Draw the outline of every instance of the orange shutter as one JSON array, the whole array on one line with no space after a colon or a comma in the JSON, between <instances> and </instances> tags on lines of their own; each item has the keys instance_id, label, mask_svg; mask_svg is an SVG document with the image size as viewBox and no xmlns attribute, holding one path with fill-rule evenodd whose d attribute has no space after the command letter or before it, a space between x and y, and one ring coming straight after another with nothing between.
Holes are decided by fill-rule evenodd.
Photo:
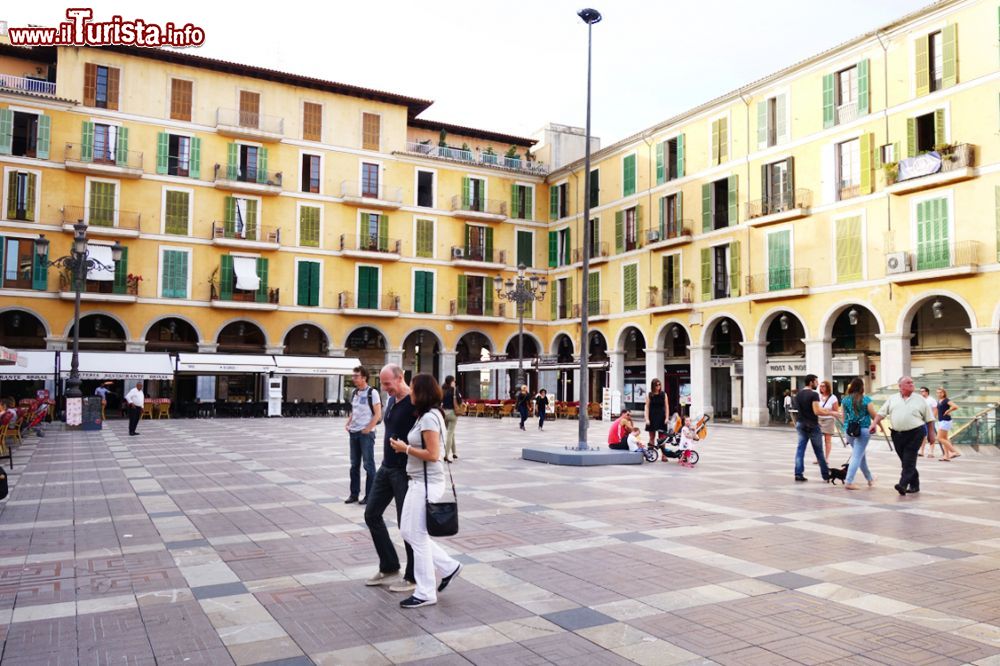
<instances>
[{"instance_id":1,"label":"orange shutter","mask_svg":"<svg viewBox=\"0 0 1000 666\"><path fill-rule=\"evenodd\" d=\"M187 121L191 121L192 117L192 82L178 79L171 79L171 118L176 120Z\"/></svg>"},{"instance_id":2,"label":"orange shutter","mask_svg":"<svg viewBox=\"0 0 1000 666\"><path fill-rule=\"evenodd\" d=\"M119 110L119 98L120 70L117 68L112 68L108 67L108 74L107 110Z\"/></svg>"},{"instance_id":3,"label":"orange shutter","mask_svg":"<svg viewBox=\"0 0 1000 666\"><path fill-rule=\"evenodd\" d=\"M84 105L91 107L96 106L96 84L97 68L95 64L89 63L85 63L84 88L83 94L84 98Z\"/></svg>"}]
</instances>

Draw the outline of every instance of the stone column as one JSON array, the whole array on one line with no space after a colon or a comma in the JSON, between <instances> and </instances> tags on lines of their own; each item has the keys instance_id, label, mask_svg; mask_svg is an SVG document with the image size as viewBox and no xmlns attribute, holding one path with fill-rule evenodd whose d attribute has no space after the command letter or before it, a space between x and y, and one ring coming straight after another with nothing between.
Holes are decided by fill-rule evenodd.
<instances>
[{"instance_id":1,"label":"stone column","mask_svg":"<svg viewBox=\"0 0 1000 666\"><path fill-rule=\"evenodd\" d=\"M661 349L647 348L645 351L645 382L647 391L649 390L649 386L652 379L657 378L663 381L665 360L665 350Z\"/></svg>"},{"instance_id":2,"label":"stone column","mask_svg":"<svg viewBox=\"0 0 1000 666\"><path fill-rule=\"evenodd\" d=\"M976 366L991 367L1000 367L1000 329L994 328L965 329L971 335L972 357L972 364Z\"/></svg>"},{"instance_id":3,"label":"stone column","mask_svg":"<svg viewBox=\"0 0 1000 666\"><path fill-rule=\"evenodd\" d=\"M126 344L125 351L128 353L141 353L145 352L146 343L145 339L140 341L127 341Z\"/></svg>"},{"instance_id":4,"label":"stone column","mask_svg":"<svg viewBox=\"0 0 1000 666\"><path fill-rule=\"evenodd\" d=\"M742 417L744 425L759 427L769 424L769 413L767 407L766 367L766 342L743 342L743 394ZM733 395L733 400L735 403L737 396Z\"/></svg>"},{"instance_id":5,"label":"stone column","mask_svg":"<svg viewBox=\"0 0 1000 666\"><path fill-rule=\"evenodd\" d=\"M624 381L624 361L625 351L610 351L609 349L608 354L610 362L610 367L609 388L613 391L623 391Z\"/></svg>"},{"instance_id":6,"label":"stone column","mask_svg":"<svg viewBox=\"0 0 1000 666\"><path fill-rule=\"evenodd\" d=\"M806 350L806 370L807 374L814 374L822 380L831 380L833 375L832 362L832 339L804 339Z\"/></svg>"},{"instance_id":7,"label":"stone column","mask_svg":"<svg viewBox=\"0 0 1000 666\"><path fill-rule=\"evenodd\" d=\"M711 345L697 346L689 346L690 353L692 402L690 408L690 414L695 417L704 414L714 415L714 409L711 403Z\"/></svg>"},{"instance_id":8,"label":"stone column","mask_svg":"<svg viewBox=\"0 0 1000 666\"><path fill-rule=\"evenodd\" d=\"M401 366L402 368L404 351L402 349L398 350L387 350L385 354L385 364L395 364Z\"/></svg>"},{"instance_id":9,"label":"stone column","mask_svg":"<svg viewBox=\"0 0 1000 666\"><path fill-rule=\"evenodd\" d=\"M443 384L445 377L449 376L449 375L457 378L457 373L456 364L457 352L451 351L442 351L439 355L439 365L440 373L439 382Z\"/></svg>"},{"instance_id":10,"label":"stone column","mask_svg":"<svg viewBox=\"0 0 1000 666\"><path fill-rule=\"evenodd\" d=\"M559 372L556 370L540 370L538 373L538 389L545 388L552 401L554 401L557 394L557 391L559 379Z\"/></svg>"},{"instance_id":11,"label":"stone column","mask_svg":"<svg viewBox=\"0 0 1000 666\"><path fill-rule=\"evenodd\" d=\"M70 342L65 338L45 337L46 345L46 349L56 351L67 351Z\"/></svg>"},{"instance_id":12,"label":"stone column","mask_svg":"<svg viewBox=\"0 0 1000 666\"><path fill-rule=\"evenodd\" d=\"M197 342L198 349L198 353L217 353L218 348L218 344L213 342Z\"/></svg>"},{"instance_id":13,"label":"stone column","mask_svg":"<svg viewBox=\"0 0 1000 666\"><path fill-rule=\"evenodd\" d=\"M881 380L876 379L876 386L895 385L900 377L909 375L911 371L911 365L910 334L890 333L892 334L875 334L880 341Z\"/></svg>"},{"instance_id":14,"label":"stone column","mask_svg":"<svg viewBox=\"0 0 1000 666\"><path fill-rule=\"evenodd\" d=\"M572 378L573 376L572 395L568 397L568 401L580 401L581 405L585 407L586 400L580 394L580 389L581 373L578 368L573 371Z\"/></svg>"},{"instance_id":15,"label":"stone column","mask_svg":"<svg viewBox=\"0 0 1000 666\"><path fill-rule=\"evenodd\" d=\"M327 377L325 383L326 402L338 402L342 400L343 396L343 388L344 376L335 376L331 377ZM332 357L344 357L346 352L345 348L330 348L327 352L327 356Z\"/></svg>"},{"instance_id":16,"label":"stone column","mask_svg":"<svg viewBox=\"0 0 1000 666\"><path fill-rule=\"evenodd\" d=\"M274 345L272 346L265 346L265 353L269 355L284 355L285 351L285 345Z\"/></svg>"}]
</instances>

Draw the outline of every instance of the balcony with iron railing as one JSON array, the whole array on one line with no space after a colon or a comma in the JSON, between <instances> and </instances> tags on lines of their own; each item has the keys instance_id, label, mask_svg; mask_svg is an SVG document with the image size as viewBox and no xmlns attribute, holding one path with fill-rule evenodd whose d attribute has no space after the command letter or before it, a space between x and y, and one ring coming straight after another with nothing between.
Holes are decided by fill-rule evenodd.
<instances>
[{"instance_id":1,"label":"balcony with iron railing","mask_svg":"<svg viewBox=\"0 0 1000 666\"><path fill-rule=\"evenodd\" d=\"M809 215L812 203L812 190L800 189L778 193L747 203L747 225L752 226L761 226L798 219Z\"/></svg>"},{"instance_id":2,"label":"balcony with iron railing","mask_svg":"<svg viewBox=\"0 0 1000 666\"><path fill-rule=\"evenodd\" d=\"M219 134L230 137L273 142L280 141L284 135L283 124L285 120L281 117L271 116L242 110L219 108L217 111L216 128Z\"/></svg>"},{"instance_id":3,"label":"balcony with iron railing","mask_svg":"<svg viewBox=\"0 0 1000 666\"><path fill-rule=\"evenodd\" d=\"M507 252L504 250L492 248L488 250L482 247L458 246L453 246L451 250L452 263L457 266L500 268L506 267Z\"/></svg>"},{"instance_id":4,"label":"balcony with iron railing","mask_svg":"<svg viewBox=\"0 0 1000 666\"><path fill-rule=\"evenodd\" d=\"M840 184L837 188L837 199L841 201L851 199L860 196L861 192L861 188L860 184Z\"/></svg>"},{"instance_id":5,"label":"balcony with iron railing","mask_svg":"<svg viewBox=\"0 0 1000 666\"><path fill-rule=\"evenodd\" d=\"M835 112L836 124L839 125L845 124L853 121L860 117L857 101L854 101L835 108Z\"/></svg>"},{"instance_id":6,"label":"balcony with iron railing","mask_svg":"<svg viewBox=\"0 0 1000 666\"><path fill-rule=\"evenodd\" d=\"M453 299L449 303L449 315L460 321L494 321L506 317L506 308L504 303L492 303L487 309L483 296L469 297L462 303Z\"/></svg>"},{"instance_id":7,"label":"balcony with iron railing","mask_svg":"<svg viewBox=\"0 0 1000 666\"><path fill-rule=\"evenodd\" d=\"M549 172L546 164L535 161L511 157L483 151L457 148L445 146L436 146L429 143L407 142L403 152L423 157L443 159L483 166L499 168L529 174L543 176Z\"/></svg>"},{"instance_id":8,"label":"balcony with iron railing","mask_svg":"<svg viewBox=\"0 0 1000 666\"><path fill-rule=\"evenodd\" d=\"M693 220L683 219L670 222L664 225L662 235L659 228L651 228L644 233L644 247L651 251L684 244L692 241Z\"/></svg>"},{"instance_id":9,"label":"balcony with iron railing","mask_svg":"<svg viewBox=\"0 0 1000 666\"><path fill-rule=\"evenodd\" d=\"M254 168L241 168L237 165L230 166L216 163L214 167L214 184L217 189L240 193L264 195L279 195L282 190L283 174Z\"/></svg>"},{"instance_id":10,"label":"balcony with iron railing","mask_svg":"<svg viewBox=\"0 0 1000 666\"><path fill-rule=\"evenodd\" d=\"M234 223L217 221L212 223L211 238L213 244L219 246L251 249L276 250L280 247L281 232L280 228L255 224L238 225Z\"/></svg>"},{"instance_id":11,"label":"balcony with iron railing","mask_svg":"<svg viewBox=\"0 0 1000 666\"><path fill-rule=\"evenodd\" d=\"M398 261L401 257L401 241L377 235L361 234L340 234L339 249L345 256L386 261Z\"/></svg>"},{"instance_id":12,"label":"balcony with iron railing","mask_svg":"<svg viewBox=\"0 0 1000 666\"><path fill-rule=\"evenodd\" d=\"M391 187L385 185L380 182L375 183L352 181L341 181L341 197L345 203L372 208L387 210L395 210L401 208L403 199L402 188L397 186Z\"/></svg>"},{"instance_id":13,"label":"balcony with iron railing","mask_svg":"<svg viewBox=\"0 0 1000 666\"><path fill-rule=\"evenodd\" d=\"M610 302L607 300L588 300L587 307L588 321L596 321L610 317ZM574 318L582 318L582 309L581 304L574 304L573 309L573 314Z\"/></svg>"},{"instance_id":14,"label":"balcony with iron railing","mask_svg":"<svg viewBox=\"0 0 1000 666\"><path fill-rule=\"evenodd\" d=\"M886 253L886 268L887 277L891 282L904 283L960 277L977 274L979 270L979 242L973 241L950 242L946 239L919 244L916 252L902 251Z\"/></svg>"},{"instance_id":15,"label":"balcony with iron railing","mask_svg":"<svg viewBox=\"0 0 1000 666\"><path fill-rule=\"evenodd\" d=\"M35 95L55 96L56 92L56 83L29 77L22 77L4 73L0 73L0 90L24 93Z\"/></svg>"},{"instance_id":16,"label":"balcony with iron railing","mask_svg":"<svg viewBox=\"0 0 1000 666\"><path fill-rule=\"evenodd\" d=\"M107 209L96 206L87 207L81 206L63 206L61 210L62 230L68 232L74 232L73 225L81 220L88 225L87 236L98 236L128 238L134 238L139 236L141 229L141 214L137 212L114 209Z\"/></svg>"},{"instance_id":17,"label":"balcony with iron railing","mask_svg":"<svg viewBox=\"0 0 1000 666\"><path fill-rule=\"evenodd\" d=\"M451 200L451 210L455 218L472 220L489 221L496 221L501 222L507 219L507 203L503 201L474 197L467 198L460 195L454 195Z\"/></svg>"},{"instance_id":18,"label":"balcony with iron railing","mask_svg":"<svg viewBox=\"0 0 1000 666\"><path fill-rule=\"evenodd\" d=\"M949 144L938 146L936 150L910 158L906 158L896 163L887 164L884 168L888 193L898 195L925 190L966 180L976 177L975 160L976 145L971 144Z\"/></svg>"},{"instance_id":19,"label":"balcony with iron railing","mask_svg":"<svg viewBox=\"0 0 1000 666\"><path fill-rule=\"evenodd\" d=\"M589 261L590 265L606 262L610 256L607 242L592 243L590 249ZM584 248L576 248L572 250L572 263L579 263L583 261L583 254Z\"/></svg>"},{"instance_id":20,"label":"balcony with iron railing","mask_svg":"<svg viewBox=\"0 0 1000 666\"><path fill-rule=\"evenodd\" d=\"M576 316L578 316L578 308L573 303L566 301L558 302L555 309L555 320L562 320L571 319Z\"/></svg>"},{"instance_id":21,"label":"balcony with iron railing","mask_svg":"<svg viewBox=\"0 0 1000 666\"><path fill-rule=\"evenodd\" d=\"M374 294L365 294L359 295L349 291L343 291L338 293L338 307L343 314L370 317L398 317L400 313L400 298L396 293L390 292L380 297Z\"/></svg>"},{"instance_id":22,"label":"balcony with iron railing","mask_svg":"<svg viewBox=\"0 0 1000 666\"><path fill-rule=\"evenodd\" d=\"M218 274L214 272L210 284L210 305L215 308L226 309L239 309L272 311L277 310L280 299L280 288L268 288L252 291L233 288L230 293L223 294L220 287L215 280Z\"/></svg>"},{"instance_id":23,"label":"balcony with iron railing","mask_svg":"<svg viewBox=\"0 0 1000 666\"><path fill-rule=\"evenodd\" d=\"M124 282L117 280L85 280L81 286L81 300L87 302L102 302L133 303L137 302L139 285L142 280L141 276L129 274ZM75 300L75 286L74 281L68 272L64 270L59 273L59 295L61 300Z\"/></svg>"},{"instance_id":24,"label":"balcony with iron railing","mask_svg":"<svg viewBox=\"0 0 1000 666\"><path fill-rule=\"evenodd\" d=\"M752 301L759 301L796 297L808 294L810 270L806 268L791 269L787 268L774 268L765 273L751 275L747 277L747 291Z\"/></svg>"},{"instance_id":25,"label":"balcony with iron railing","mask_svg":"<svg viewBox=\"0 0 1000 666\"><path fill-rule=\"evenodd\" d=\"M114 149L106 146L94 145L86 148L81 144L66 143L64 154L64 163L67 171L92 175L119 178L137 179L143 176L143 153L139 151L130 151Z\"/></svg>"},{"instance_id":26,"label":"balcony with iron railing","mask_svg":"<svg viewBox=\"0 0 1000 666\"><path fill-rule=\"evenodd\" d=\"M647 307L659 312L666 312L686 310L693 308L693 289L690 283L661 289L655 286L649 288L647 296Z\"/></svg>"}]
</instances>

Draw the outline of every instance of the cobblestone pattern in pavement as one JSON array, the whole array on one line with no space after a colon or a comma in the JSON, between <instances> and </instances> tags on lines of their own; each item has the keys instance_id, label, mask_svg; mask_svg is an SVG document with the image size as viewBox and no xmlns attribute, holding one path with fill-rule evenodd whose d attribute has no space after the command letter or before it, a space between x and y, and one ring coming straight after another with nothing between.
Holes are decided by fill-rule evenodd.
<instances>
[{"instance_id":1,"label":"cobblestone pattern in pavement","mask_svg":"<svg viewBox=\"0 0 1000 666\"><path fill-rule=\"evenodd\" d=\"M385 664L389 663L562 664L958 664L1000 666L1000 458L968 454L950 464L921 458L922 493L900 498L892 489L899 462L879 440L868 448L878 483L855 493L821 483L814 465L807 484L792 482L793 432L714 427L694 469L663 463L597 468L553 467L519 461L520 446L575 441L576 423L551 422L544 432L518 433L515 420L460 419L459 460L453 468L459 485L461 533L441 542L466 565L436 606L403 612L398 594L362 583L377 567L361 506L344 504L349 466L341 419L173 421L142 422L139 437L129 438L119 421L99 433L52 433L42 441L32 438L16 451L11 494L0 513L0 636L3 664ZM590 431L595 445L605 437L600 423ZM846 462L847 452L837 444L833 463ZM385 515L398 542L392 510Z\"/></svg>"}]
</instances>

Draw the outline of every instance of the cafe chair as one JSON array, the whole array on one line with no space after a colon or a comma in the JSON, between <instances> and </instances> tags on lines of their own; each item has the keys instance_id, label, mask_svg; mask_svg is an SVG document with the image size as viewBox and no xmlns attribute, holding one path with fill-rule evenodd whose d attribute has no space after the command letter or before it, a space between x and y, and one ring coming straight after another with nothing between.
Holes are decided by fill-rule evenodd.
<instances>
[{"instance_id":1,"label":"cafe chair","mask_svg":"<svg viewBox=\"0 0 1000 666\"><path fill-rule=\"evenodd\" d=\"M145 401L140 419L148 418L149 419L153 419L153 403L149 400Z\"/></svg>"}]
</instances>

